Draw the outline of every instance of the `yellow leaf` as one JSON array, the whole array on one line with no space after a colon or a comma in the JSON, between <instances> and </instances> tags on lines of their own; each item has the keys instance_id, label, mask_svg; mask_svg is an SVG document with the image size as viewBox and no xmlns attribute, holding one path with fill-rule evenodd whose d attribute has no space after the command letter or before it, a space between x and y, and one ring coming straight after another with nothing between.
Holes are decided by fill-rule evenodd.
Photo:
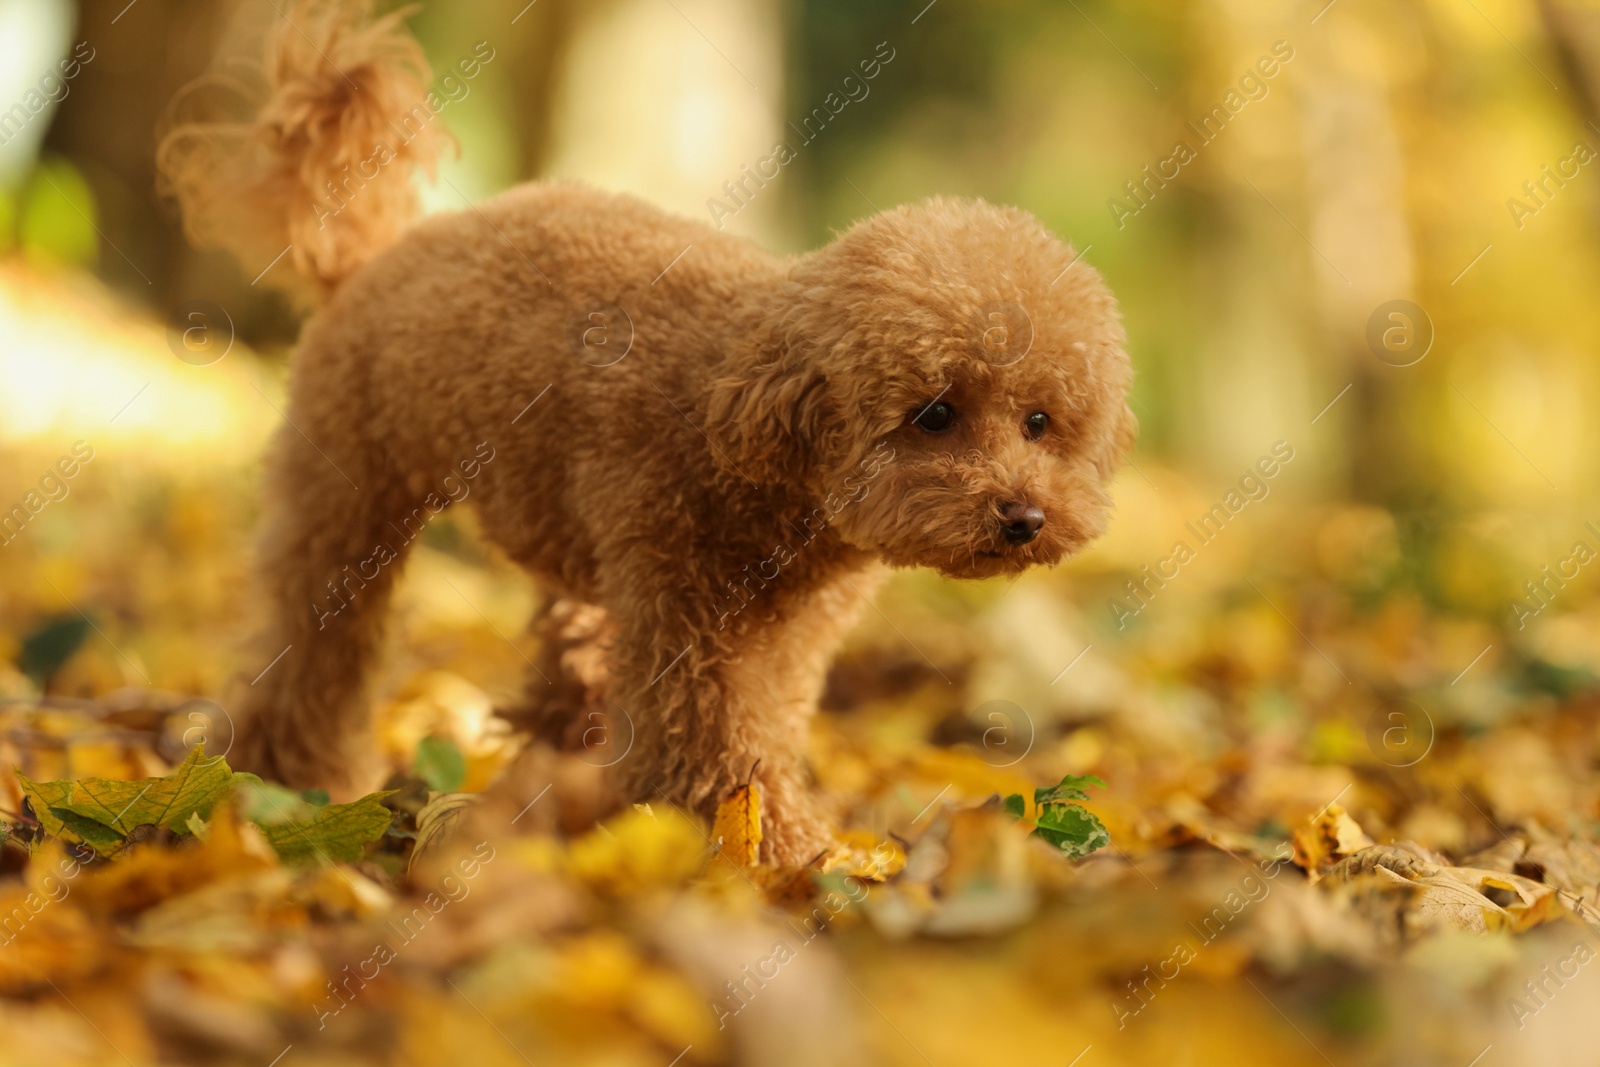
<instances>
[{"instance_id":1,"label":"yellow leaf","mask_svg":"<svg viewBox=\"0 0 1600 1067\"><path fill-rule=\"evenodd\" d=\"M69 897L73 887L66 872L78 868L53 840L36 853L30 868L62 873L37 879L38 885L11 885L0 887L0 993L25 993L47 988L51 981L69 982L97 971L105 962L107 937Z\"/></svg>"},{"instance_id":2,"label":"yellow leaf","mask_svg":"<svg viewBox=\"0 0 1600 1067\"><path fill-rule=\"evenodd\" d=\"M718 1031L713 1027L711 1014L705 1010L706 1000L679 974L658 966L646 965L635 978L627 1002L627 1013L641 1028L657 1037L669 1047L690 1046L712 1057L720 1046Z\"/></svg>"},{"instance_id":3,"label":"yellow leaf","mask_svg":"<svg viewBox=\"0 0 1600 1067\"><path fill-rule=\"evenodd\" d=\"M278 861L255 827L240 820L226 802L214 809L206 841L190 841L171 846L150 845L124 850L115 861L84 871L74 886L86 909L121 914L139 911L221 881L275 867Z\"/></svg>"},{"instance_id":4,"label":"yellow leaf","mask_svg":"<svg viewBox=\"0 0 1600 1067\"><path fill-rule=\"evenodd\" d=\"M1307 871L1311 881L1316 882L1327 869L1342 859L1370 846L1374 843L1340 805L1332 804L1308 827L1297 829L1293 832L1294 862Z\"/></svg>"},{"instance_id":5,"label":"yellow leaf","mask_svg":"<svg viewBox=\"0 0 1600 1067\"><path fill-rule=\"evenodd\" d=\"M759 787L752 782L735 787L718 806L711 836L725 857L740 867L748 868L758 865L760 843L762 839Z\"/></svg>"},{"instance_id":6,"label":"yellow leaf","mask_svg":"<svg viewBox=\"0 0 1600 1067\"><path fill-rule=\"evenodd\" d=\"M570 844L566 861L571 872L594 888L625 897L681 884L700 870L705 850L704 831L671 808L651 816L635 810L626 811Z\"/></svg>"},{"instance_id":7,"label":"yellow leaf","mask_svg":"<svg viewBox=\"0 0 1600 1067\"><path fill-rule=\"evenodd\" d=\"M839 845L819 864L823 874L841 870L853 876L876 882L884 882L900 872L905 867L906 857L904 849L896 841L880 839L870 831L859 829L849 829L838 834Z\"/></svg>"},{"instance_id":8,"label":"yellow leaf","mask_svg":"<svg viewBox=\"0 0 1600 1067\"><path fill-rule=\"evenodd\" d=\"M620 934L612 931L600 931L575 938L563 947L560 953L554 991L572 1007L620 1011L627 1002L642 965L630 942Z\"/></svg>"}]
</instances>

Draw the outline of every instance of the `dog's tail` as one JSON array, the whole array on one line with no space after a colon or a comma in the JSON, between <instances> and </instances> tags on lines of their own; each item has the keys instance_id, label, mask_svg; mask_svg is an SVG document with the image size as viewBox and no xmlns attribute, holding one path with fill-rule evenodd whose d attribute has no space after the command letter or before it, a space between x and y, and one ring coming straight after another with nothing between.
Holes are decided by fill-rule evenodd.
<instances>
[{"instance_id":1,"label":"dog's tail","mask_svg":"<svg viewBox=\"0 0 1600 1067\"><path fill-rule=\"evenodd\" d=\"M287 271L264 269L286 257L321 298L394 241L420 211L412 180L419 165L431 176L435 160L450 136L436 126L428 100L431 74L419 44L403 29L407 9L373 20L370 0L296 0L271 12L264 59L222 64L184 89L174 103L171 125L158 146L157 161L162 189L179 200L188 237L198 247L222 248L234 254L250 274L259 270L280 288L302 288Z\"/></svg>"}]
</instances>

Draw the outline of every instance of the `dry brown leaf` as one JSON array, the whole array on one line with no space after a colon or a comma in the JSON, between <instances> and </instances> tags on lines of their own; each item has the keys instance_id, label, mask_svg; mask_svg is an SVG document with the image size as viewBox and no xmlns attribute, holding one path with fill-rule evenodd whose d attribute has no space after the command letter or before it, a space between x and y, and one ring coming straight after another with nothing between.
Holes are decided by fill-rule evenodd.
<instances>
[{"instance_id":1,"label":"dry brown leaf","mask_svg":"<svg viewBox=\"0 0 1600 1067\"><path fill-rule=\"evenodd\" d=\"M1421 889L1404 914L1407 930L1412 933L1453 929L1480 932L1507 928L1519 932L1567 913L1553 887L1516 874L1486 869L1433 864L1410 854L1405 864L1397 863L1390 856L1383 857L1388 862L1373 862L1367 868L1385 882ZM1496 890L1505 901L1504 905L1489 894Z\"/></svg>"},{"instance_id":2,"label":"dry brown leaf","mask_svg":"<svg viewBox=\"0 0 1600 1067\"><path fill-rule=\"evenodd\" d=\"M1536 824L1531 824L1524 831L1529 839L1523 861L1541 871L1541 881L1556 888L1561 895L1563 903L1589 925L1600 926L1600 847L1589 841L1573 838L1564 841Z\"/></svg>"},{"instance_id":3,"label":"dry brown leaf","mask_svg":"<svg viewBox=\"0 0 1600 1067\"><path fill-rule=\"evenodd\" d=\"M455 792L451 793L434 793L416 816L416 837L414 849L408 863L408 871L415 869L418 860L448 838L467 809L482 799L480 794Z\"/></svg>"},{"instance_id":4,"label":"dry brown leaf","mask_svg":"<svg viewBox=\"0 0 1600 1067\"><path fill-rule=\"evenodd\" d=\"M1365 848L1371 847L1374 843L1342 806L1335 803L1331 805L1308 826L1296 829L1292 835L1295 863L1306 870L1311 881L1315 882L1331 867L1339 861Z\"/></svg>"},{"instance_id":5,"label":"dry brown leaf","mask_svg":"<svg viewBox=\"0 0 1600 1067\"><path fill-rule=\"evenodd\" d=\"M1509 927L1512 921L1508 912L1463 881L1444 875L1430 875L1408 879L1380 865L1373 870L1381 879L1405 886L1420 887L1421 891L1412 905L1403 913L1407 929L1413 934L1433 930L1462 929L1481 933Z\"/></svg>"}]
</instances>

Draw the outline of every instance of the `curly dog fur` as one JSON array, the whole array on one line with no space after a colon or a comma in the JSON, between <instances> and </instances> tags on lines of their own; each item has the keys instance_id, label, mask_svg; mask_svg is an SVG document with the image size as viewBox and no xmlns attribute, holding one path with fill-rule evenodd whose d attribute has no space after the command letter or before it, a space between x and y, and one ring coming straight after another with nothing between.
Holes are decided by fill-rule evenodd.
<instances>
[{"instance_id":1,"label":"curly dog fur","mask_svg":"<svg viewBox=\"0 0 1600 1067\"><path fill-rule=\"evenodd\" d=\"M1125 400L1132 376L1115 301L1097 274L1025 211L939 198L866 218L819 250L791 259L630 198L568 184L526 184L469 209L410 223L410 172L433 148L412 139L358 189L347 176L426 94L426 67L395 19L371 23L360 4L313 2L294 9L297 31L270 38L266 105L225 134L216 123L176 126L161 156L195 238L253 254L287 242L323 300L293 358L288 417L270 456L260 564L272 611L259 655L283 658L245 693L235 754L249 768L296 786L351 786L362 771L365 678L378 648L385 604L413 533L468 480L484 534L561 599L545 620L542 658L531 676L524 719L548 740L571 743L587 708L628 715L634 745L613 771L628 794L705 811L753 770L767 797L766 859L802 863L829 844L829 823L807 783L806 732L832 652L888 566L927 566L957 578L1009 575L1072 555L1104 530L1108 483L1135 431ZM312 214L329 183L352 190L336 216Z\"/></svg>"}]
</instances>

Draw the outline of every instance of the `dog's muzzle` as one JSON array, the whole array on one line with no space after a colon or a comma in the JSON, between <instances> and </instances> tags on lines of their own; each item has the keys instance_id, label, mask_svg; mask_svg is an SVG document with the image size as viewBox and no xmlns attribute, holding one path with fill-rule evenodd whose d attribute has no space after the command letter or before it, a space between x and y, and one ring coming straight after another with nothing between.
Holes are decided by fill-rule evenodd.
<instances>
[{"instance_id":1,"label":"dog's muzzle","mask_svg":"<svg viewBox=\"0 0 1600 1067\"><path fill-rule=\"evenodd\" d=\"M1045 513L1035 505L1018 502L1005 502L1000 505L999 510L1002 535L1009 545L1018 546L1028 544L1037 537L1045 522Z\"/></svg>"}]
</instances>

